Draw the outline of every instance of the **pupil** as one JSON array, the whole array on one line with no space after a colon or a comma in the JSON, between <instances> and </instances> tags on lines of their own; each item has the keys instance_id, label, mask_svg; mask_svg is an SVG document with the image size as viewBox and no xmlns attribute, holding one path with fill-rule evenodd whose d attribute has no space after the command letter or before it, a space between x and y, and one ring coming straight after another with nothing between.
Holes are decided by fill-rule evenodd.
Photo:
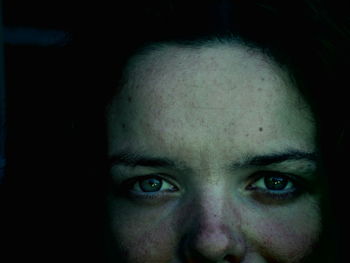
<instances>
[{"instance_id":1,"label":"pupil","mask_svg":"<svg viewBox=\"0 0 350 263\"><path fill-rule=\"evenodd\" d=\"M158 179L154 178L149 178L140 182L140 188L145 192L155 192L160 190L162 185L162 181Z\"/></svg>"},{"instance_id":2,"label":"pupil","mask_svg":"<svg viewBox=\"0 0 350 263\"><path fill-rule=\"evenodd\" d=\"M264 179L266 187L271 190L283 190L286 186L288 182L289 181L285 178L280 176L272 176L268 177L264 177L266 178Z\"/></svg>"}]
</instances>

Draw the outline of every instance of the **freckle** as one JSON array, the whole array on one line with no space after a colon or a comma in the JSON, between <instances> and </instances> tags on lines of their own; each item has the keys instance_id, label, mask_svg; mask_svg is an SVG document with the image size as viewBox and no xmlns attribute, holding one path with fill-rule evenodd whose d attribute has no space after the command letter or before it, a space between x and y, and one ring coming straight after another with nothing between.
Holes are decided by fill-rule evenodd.
<instances>
[{"instance_id":1,"label":"freckle","mask_svg":"<svg viewBox=\"0 0 350 263\"><path fill-rule=\"evenodd\" d=\"M259 129L260 132L264 130L263 129L261 126Z\"/></svg>"},{"instance_id":2,"label":"freckle","mask_svg":"<svg viewBox=\"0 0 350 263\"><path fill-rule=\"evenodd\" d=\"M122 124L122 128L125 129L126 127L126 126L123 122Z\"/></svg>"},{"instance_id":3,"label":"freckle","mask_svg":"<svg viewBox=\"0 0 350 263\"><path fill-rule=\"evenodd\" d=\"M260 79L263 81L266 79L263 77Z\"/></svg>"},{"instance_id":4,"label":"freckle","mask_svg":"<svg viewBox=\"0 0 350 263\"><path fill-rule=\"evenodd\" d=\"M248 132L247 134L245 134L246 137L250 137L249 136Z\"/></svg>"}]
</instances>

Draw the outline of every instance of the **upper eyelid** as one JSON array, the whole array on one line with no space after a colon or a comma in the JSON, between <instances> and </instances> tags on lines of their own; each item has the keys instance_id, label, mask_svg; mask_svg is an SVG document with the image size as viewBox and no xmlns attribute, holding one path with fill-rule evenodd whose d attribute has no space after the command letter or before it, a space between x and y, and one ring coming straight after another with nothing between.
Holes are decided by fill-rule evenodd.
<instances>
[{"instance_id":1,"label":"upper eyelid","mask_svg":"<svg viewBox=\"0 0 350 263\"><path fill-rule=\"evenodd\" d=\"M317 166L313 165L308 165L307 167L298 165L290 165L282 164L280 165L271 165L269 168L273 171L302 177L312 177L312 175L314 175L317 169Z\"/></svg>"},{"instance_id":2,"label":"upper eyelid","mask_svg":"<svg viewBox=\"0 0 350 263\"><path fill-rule=\"evenodd\" d=\"M115 166L110 169L110 174L113 176L125 177L126 179L130 177L135 177L139 176L139 177L143 176L156 175L160 175L175 180L176 177L173 174L176 172L165 168L161 168L143 167Z\"/></svg>"},{"instance_id":3,"label":"upper eyelid","mask_svg":"<svg viewBox=\"0 0 350 263\"><path fill-rule=\"evenodd\" d=\"M294 183L298 184L302 184L306 183L306 179L305 179L302 177L294 174L281 172L275 171L259 171L254 173L250 176L249 177L250 183L248 184L252 184L263 178L270 173L272 174L270 175L276 174L276 175L285 177L290 180Z\"/></svg>"},{"instance_id":4,"label":"upper eyelid","mask_svg":"<svg viewBox=\"0 0 350 263\"><path fill-rule=\"evenodd\" d=\"M293 178L295 177L290 176L282 175L282 177L285 177L288 181L293 183L294 184L298 184L298 180L297 182L298 179ZM263 179L264 179L265 176L261 176L257 178L254 182L255 183Z\"/></svg>"},{"instance_id":5,"label":"upper eyelid","mask_svg":"<svg viewBox=\"0 0 350 263\"><path fill-rule=\"evenodd\" d=\"M302 170L295 168L283 167L279 167L275 166L277 167L266 167L266 169L257 170L252 173L252 176L257 176L261 173L274 173L276 174L283 175L292 179L303 181L312 181L315 179L314 176L317 170L316 169L312 169Z\"/></svg>"}]
</instances>

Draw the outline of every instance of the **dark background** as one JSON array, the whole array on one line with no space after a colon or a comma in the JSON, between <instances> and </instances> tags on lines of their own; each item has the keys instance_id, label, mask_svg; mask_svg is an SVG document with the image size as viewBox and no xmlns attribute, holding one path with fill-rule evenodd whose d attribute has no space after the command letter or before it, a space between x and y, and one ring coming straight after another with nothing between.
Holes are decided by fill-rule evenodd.
<instances>
[{"instance_id":1,"label":"dark background","mask_svg":"<svg viewBox=\"0 0 350 263\"><path fill-rule=\"evenodd\" d=\"M61 41L59 36L72 34L75 28L74 21L77 17L76 8L68 1L30 1L9 0L2 1L5 48L5 70L7 117L6 160L7 158L6 174L1 189L1 233L0 262L16 262L31 260L42 262L55 262L68 257L68 253L72 251L72 244L78 240L75 228L77 218L73 213L73 206L77 204L77 199L73 193L79 191L72 177L71 165L72 161L72 104L74 89L72 74L73 61L71 40ZM26 32L34 30L38 32L34 35ZM58 36L56 43L52 39Z\"/></svg>"}]
</instances>

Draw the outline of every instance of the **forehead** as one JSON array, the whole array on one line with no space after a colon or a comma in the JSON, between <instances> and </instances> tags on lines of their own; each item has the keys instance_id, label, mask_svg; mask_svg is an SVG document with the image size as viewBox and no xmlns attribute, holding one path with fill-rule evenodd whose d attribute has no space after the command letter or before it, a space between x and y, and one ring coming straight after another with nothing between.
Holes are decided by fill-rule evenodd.
<instances>
[{"instance_id":1,"label":"forehead","mask_svg":"<svg viewBox=\"0 0 350 263\"><path fill-rule=\"evenodd\" d=\"M216 97L223 93L228 94L232 94L232 90L238 88L261 87L267 85L271 86L269 91L286 92L286 87L294 89L288 74L278 66L269 58L256 49L252 49L238 44L225 45L221 45L194 47L190 47L170 45L164 45L136 56L131 59L126 70L126 85L123 87L132 92L136 92L142 96L151 92L170 94L179 94L183 93L201 95L199 99L203 100L203 95L214 92L219 93ZM145 89L135 91L135 88L144 87ZM248 89L245 93L249 93Z\"/></svg>"},{"instance_id":2,"label":"forehead","mask_svg":"<svg viewBox=\"0 0 350 263\"><path fill-rule=\"evenodd\" d=\"M272 145L282 143L298 143L305 148L313 134L313 128L310 122L310 112L307 105L300 95L287 72L281 68L269 58L261 52L238 45L225 45L195 48L181 47L173 45L168 45L135 57L130 62L126 70L126 84L114 99L109 115L110 131L113 137L119 136L128 141L127 137L133 137L134 143L147 137L168 137L161 139L178 141L180 139L194 141L202 145L204 139L206 144L224 138L228 138L232 141L241 141L237 145L241 145L245 137L249 137L250 144L267 141ZM128 124L127 133L121 128Z\"/></svg>"}]
</instances>

